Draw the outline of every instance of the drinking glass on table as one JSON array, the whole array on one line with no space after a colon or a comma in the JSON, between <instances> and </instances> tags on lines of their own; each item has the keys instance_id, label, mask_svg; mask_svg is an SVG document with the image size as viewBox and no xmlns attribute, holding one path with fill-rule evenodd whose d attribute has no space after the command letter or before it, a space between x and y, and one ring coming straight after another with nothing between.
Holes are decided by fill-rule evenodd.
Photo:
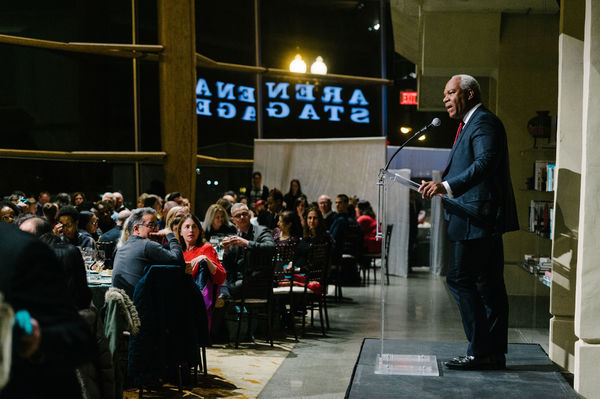
<instances>
[{"instance_id":1,"label":"drinking glass on table","mask_svg":"<svg viewBox=\"0 0 600 399\"><path fill-rule=\"evenodd\" d=\"M102 271L103 268L105 263L105 251L101 250L99 250L97 251L96 260L96 269L98 272Z\"/></svg>"},{"instance_id":2,"label":"drinking glass on table","mask_svg":"<svg viewBox=\"0 0 600 399\"><path fill-rule=\"evenodd\" d=\"M92 271L92 267L96 261L96 254L94 250L90 248L82 248L82 252L84 261L86 268L87 271Z\"/></svg>"}]
</instances>

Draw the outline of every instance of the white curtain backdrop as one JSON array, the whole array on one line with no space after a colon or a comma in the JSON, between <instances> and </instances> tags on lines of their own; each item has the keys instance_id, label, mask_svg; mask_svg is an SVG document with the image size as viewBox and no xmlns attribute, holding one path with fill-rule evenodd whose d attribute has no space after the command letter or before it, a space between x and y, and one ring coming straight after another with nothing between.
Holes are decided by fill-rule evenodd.
<instances>
[{"instance_id":1,"label":"white curtain backdrop","mask_svg":"<svg viewBox=\"0 0 600 399\"><path fill-rule=\"evenodd\" d=\"M392 234L390 239L389 258L389 274L406 277L408 273L408 251L410 224L410 219L409 215L410 209L410 196L409 189L402 184L386 180L386 195L385 204L386 212L385 225L393 224ZM407 169L390 170L390 171L408 179L411 179L411 171Z\"/></svg>"},{"instance_id":2,"label":"white curtain backdrop","mask_svg":"<svg viewBox=\"0 0 600 399\"><path fill-rule=\"evenodd\" d=\"M372 207L376 210L377 192L377 178L379 169L385 166L386 158L386 137L370 137L365 138L331 139L266 139L254 141L254 170L262 172L263 184L270 188L278 188L285 194L289 189L290 180L296 179L300 181L303 193L308 197L309 202L316 201L320 195L326 194L334 201L336 195L342 193L370 201Z\"/></svg>"}]
</instances>

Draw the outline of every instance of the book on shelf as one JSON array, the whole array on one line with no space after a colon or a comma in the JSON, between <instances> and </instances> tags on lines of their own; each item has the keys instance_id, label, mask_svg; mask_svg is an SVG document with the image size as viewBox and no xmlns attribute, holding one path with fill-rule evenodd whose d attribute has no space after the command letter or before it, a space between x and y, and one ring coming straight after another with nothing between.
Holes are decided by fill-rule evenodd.
<instances>
[{"instance_id":1,"label":"book on shelf","mask_svg":"<svg viewBox=\"0 0 600 399\"><path fill-rule=\"evenodd\" d=\"M536 160L534 164L534 174L533 178L534 182L534 190L539 191L553 191L554 184L555 178L554 174L555 172L555 164L553 161L545 160Z\"/></svg>"},{"instance_id":2,"label":"book on shelf","mask_svg":"<svg viewBox=\"0 0 600 399\"><path fill-rule=\"evenodd\" d=\"M548 238L551 238L552 234L553 210L553 201L543 200L531 200L529 210L529 231L534 232L541 236Z\"/></svg>"},{"instance_id":3,"label":"book on shelf","mask_svg":"<svg viewBox=\"0 0 600 399\"><path fill-rule=\"evenodd\" d=\"M546 192L550 192L554 191L555 179L555 163L548 163L546 167Z\"/></svg>"}]
</instances>

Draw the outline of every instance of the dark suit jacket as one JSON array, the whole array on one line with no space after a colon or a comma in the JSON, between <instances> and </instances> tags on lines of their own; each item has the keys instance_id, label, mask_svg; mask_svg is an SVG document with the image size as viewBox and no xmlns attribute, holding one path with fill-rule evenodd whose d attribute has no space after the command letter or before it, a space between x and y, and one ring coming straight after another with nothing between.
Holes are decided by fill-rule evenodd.
<instances>
[{"instance_id":1,"label":"dark suit jacket","mask_svg":"<svg viewBox=\"0 0 600 399\"><path fill-rule=\"evenodd\" d=\"M270 230L263 226L250 225L246 238L249 242L248 247L232 247L224 256L223 263L227 273L227 279L228 283L232 283L243 278L243 272L249 272L253 278L258 278L265 272L267 267L271 267L272 263L272 259L275 249L275 244L272 236Z\"/></svg>"},{"instance_id":2,"label":"dark suit jacket","mask_svg":"<svg viewBox=\"0 0 600 399\"><path fill-rule=\"evenodd\" d=\"M0 223L0 290L5 294L5 301L11 305L15 311L25 309L39 322L41 331L41 344L32 361L26 361L14 356L10 382L0 394L0 399L8 398L81 397L80 388L75 375L75 367L91 357L95 347L94 341L89 328L79 316L68 294L64 275L53 252L48 246L32 235L18 230L15 225ZM19 336L13 336L13 340L18 340Z\"/></svg>"},{"instance_id":3,"label":"dark suit jacket","mask_svg":"<svg viewBox=\"0 0 600 399\"><path fill-rule=\"evenodd\" d=\"M448 164L442 178L449 183L458 208L445 207L445 217L448 222L448 235L452 241L476 239L500 234L519 229L514 196L510 175L506 134L501 121L490 111L481 106L474 112L458 138L449 156ZM460 208L467 211L462 212Z\"/></svg>"}]
</instances>

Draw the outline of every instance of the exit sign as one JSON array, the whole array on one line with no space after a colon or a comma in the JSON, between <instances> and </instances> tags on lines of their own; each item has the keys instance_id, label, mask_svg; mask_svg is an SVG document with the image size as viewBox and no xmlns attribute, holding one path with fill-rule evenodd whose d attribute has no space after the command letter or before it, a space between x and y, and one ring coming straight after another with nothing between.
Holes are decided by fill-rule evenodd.
<instances>
[{"instance_id":1,"label":"exit sign","mask_svg":"<svg viewBox=\"0 0 600 399\"><path fill-rule=\"evenodd\" d=\"M418 105L417 96L417 92L415 91L401 91L400 94L400 104L403 105Z\"/></svg>"}]
</instances>

